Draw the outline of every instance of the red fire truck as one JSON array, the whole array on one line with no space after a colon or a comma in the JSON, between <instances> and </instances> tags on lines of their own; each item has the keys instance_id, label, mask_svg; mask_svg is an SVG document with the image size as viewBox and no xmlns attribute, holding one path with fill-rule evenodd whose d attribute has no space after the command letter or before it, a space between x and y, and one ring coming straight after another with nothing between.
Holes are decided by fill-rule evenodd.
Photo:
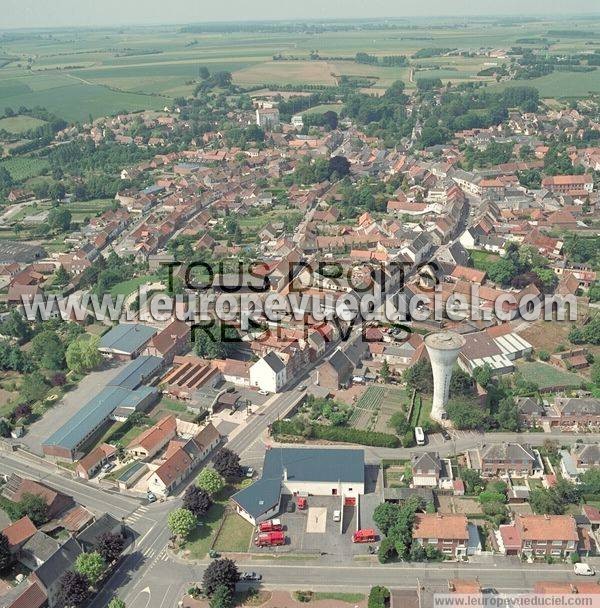
<instances>
[{"instance_id":1,"label":"red fire truck","mask_svg":"<svg viewBox=\"0 0 600 608\"><path fill-rule=\"evenodd\" d=\"M259 532L266 532L281 531L283 528L280 519L273 519L269 520L259 523Z\"/></svg>"},{"instance_id":2,"label":"red fire truck","mask_svg":"<svg viewBox=\"0 0 600 608\"><path fill-rule=\"evenodd\" d=\"M364 543L375 542L377 538L377 535L374 529L362 529L357 531L353 534L352 541L355 543Z\"/></svg>"},{"instance_id":3,"label":"red fire truck","mask_svg":"<svg viewBox=\"0 0 600 608\"><path fill-rule=\"evenodd\" d=\"M255 545L259 547L270 546L279 546L285 544L286 538L282 531L274 531L272 532L262 532L258 534L255 538Z\"/></svg>"},{"instance_id":4,"label":"red fire truck","mask_svg":"<svg viewBox=\"0 0 600 608\"><path fill-rule=\"evenodd\" d=\"M303 510L307 508L308 503L306 497L298 496L297 499L298 510Z\"/></svg>"}]
</instances>

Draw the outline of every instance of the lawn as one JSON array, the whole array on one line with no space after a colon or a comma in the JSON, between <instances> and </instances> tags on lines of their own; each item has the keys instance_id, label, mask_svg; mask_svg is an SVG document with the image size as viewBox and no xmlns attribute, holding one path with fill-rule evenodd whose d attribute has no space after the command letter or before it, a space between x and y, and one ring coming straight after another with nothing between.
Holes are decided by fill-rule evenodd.
<instances>
[{"instance_id":1,"label":"lawn","mask_svg":"<svg viewBox=\"0 0 600 608\"><path fill-rule=\"evenodd\" d=\"M314 600L335 600L355 604L363 601L365 597L364 594L356 593L332 592L316 592L312 595Z\"/></svg>"},{"instance_id":2,"label":"lawn","mask_svg":"<svg viewBox=\"0 0 600 608\"><path fill-rule=\"evenodd\" d=\"M159 280L159 277L155 275L143 275L145 276L138 277L117 283L110 288L110 295L115 298L119 295L128 296L138 289L141 285L148 285Z\"/></svg>"},{"instance_id":3,"label":"lawn","mask_svg":"<svg viewBox=\"0 0 600 608\"><path fill-rule=\"evenodd\" d=\"M254 528L251 524L233 511L226 511L225 519L214 544L214 549L219 552L247 552L250 544Z\"/></svg>"},{"instance_id":4,"label":"lawn","mask_svg":"<svg viewBox=\"0 0 600 608\"><path fill-rule=\"evenodd\" d=\"M184 556L193 559L203 559L207 554L216 538L222 518L224 517L227 509L228 500L239 488L235 486L227 486L218 497L202 520L200 524L192 533L188 539L181 547ZM240 537L236 534L233 538L221 535L223 544L228 546L234 542L240 543ZM244 550L248 549L247 543Z\"/></svg>"},{"instance_id":5,"label":"lawn","mask_svg":"<svg viewBox=\"0 0 600 608\"><path fill-rule=\"evenodd\" d=\"M500 256L484 251L473 250L469 250L469 254L471 258L474 267L479 270L486 271L488 270L489 266L500 259Z\"/></svg>"},{"instance_id":6,"label":"lawn","mask_svg":"<svg viewBox=\"0 0 600 608\"><path fill-rule=\"evenodd\" d=\"M548 389L553 387L568 388L570 387L575 388L579 387L584 380L581 376L571 372L560 370L548 364L540 362L525 362L517 365L517 369L522 375L525 380L536 383L541 390Z\"/></svg>"}]
</instances>

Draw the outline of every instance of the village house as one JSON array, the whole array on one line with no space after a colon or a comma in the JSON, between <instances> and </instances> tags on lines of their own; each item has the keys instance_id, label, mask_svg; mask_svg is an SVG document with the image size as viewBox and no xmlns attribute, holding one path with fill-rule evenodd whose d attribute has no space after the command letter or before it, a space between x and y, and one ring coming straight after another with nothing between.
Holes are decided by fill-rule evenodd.
<instances>
[{"instance_id":1,"label":"village house","mask_svg":"<svg viewBox=\"0 0 600 608\"><path fill-rule=\"evenodd\" d=\"M413 539L424 547L433 546L446 556L457 558L466 556L469 537L467 517L463 515L445 514L440 513L432 514L423 514L417 513L415 516L412 535Z\"/></svg>"}]
</instances>

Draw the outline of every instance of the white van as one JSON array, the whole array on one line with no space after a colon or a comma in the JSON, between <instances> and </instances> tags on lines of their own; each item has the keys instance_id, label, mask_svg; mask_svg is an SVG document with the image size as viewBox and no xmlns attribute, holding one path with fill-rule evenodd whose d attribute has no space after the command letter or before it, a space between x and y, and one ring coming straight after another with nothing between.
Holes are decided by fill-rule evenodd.
<instances>
[{"instance_id":1,"label":"white van","mask_svg":"<svg viewBox=\"0 0 600 608\"><path fill-rule=\"evenodd\" d=\"M415 427L414 432L416 444L419 446L421 446L425 445L425 434L422 428L423 427Z\"/></svg>"},{"instance_id":2,"label":"white van","mask_svg":"<svg viewBox=\"0 0 600 608\"><path fill-rule=\"evenodd\" d=\"M575 563L574 566L574 574L582 576L595 576L595 571L589 564L583 563Z\"/></svg>"}]
</instances>

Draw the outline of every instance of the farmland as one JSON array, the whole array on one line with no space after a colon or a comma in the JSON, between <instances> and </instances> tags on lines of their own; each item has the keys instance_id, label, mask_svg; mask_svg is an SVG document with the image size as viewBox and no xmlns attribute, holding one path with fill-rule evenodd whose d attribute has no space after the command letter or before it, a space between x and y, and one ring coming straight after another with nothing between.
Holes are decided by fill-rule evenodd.
<instances>
[{"instance_id":1,"label":"farmland","mask_svg":"<svg viewBox=\"0 0 600 608\"><path fill-rule=\"evenodd\" d=\"M174 97L191 94L199 77L199 67L206 66L212 72L223 70L232 72L235 84L252 87L263 85L336 85L342 76L366 77L371 82L370 93L379 94L395 80L402 79L411 89L420 78L438 77L444 82L480 81L500 87L526 83L537 87L543 96L587 94L600 91L600 69L584 73L562 72L531 80L496 84L492 76L478 76L481 70L507 61L486 56L480 49L508 48L524 38L532 41L532 48L558 26L556 22L532 21L519 23L491 20L458 25L440 20L433 29L430 22L402 20L384 29L349 28L338 31L310 32L232 32L225 35L210 31L194 31L173 26L137 28L105 29L90 31L56 30L51 33L33 32L3 41L3 53L8 58L0 70L0 101L4 107L41 106L70 122L127 110L158 109L171 103ZM594 23L573 21L571 25L579 35L552 37L550 51L586 52ZM410 59L410 66L355 63L354 58L359 51L377 56L403 55ZM39 125L34 118L18 116L0 120L0 127L17 134ZM422 54L418 58L413 55L423 49L458 49L461 53ZM310 57L317 48L318 58ZM273 60L280 55L285 60Z\"/></svg>"},{"instance_id":2,"label":"farmland","mask_svg":"<svg viewBox=\"0 0 600 608\"><path fill-rule=\"evenodd\" d=\"M7 130L9 133L20 134L32 129L36 128L45 124L45 121L34 117L18 115L20 116L7 117L0 120L0 130Z\"/></svg>"}]
</instances>

